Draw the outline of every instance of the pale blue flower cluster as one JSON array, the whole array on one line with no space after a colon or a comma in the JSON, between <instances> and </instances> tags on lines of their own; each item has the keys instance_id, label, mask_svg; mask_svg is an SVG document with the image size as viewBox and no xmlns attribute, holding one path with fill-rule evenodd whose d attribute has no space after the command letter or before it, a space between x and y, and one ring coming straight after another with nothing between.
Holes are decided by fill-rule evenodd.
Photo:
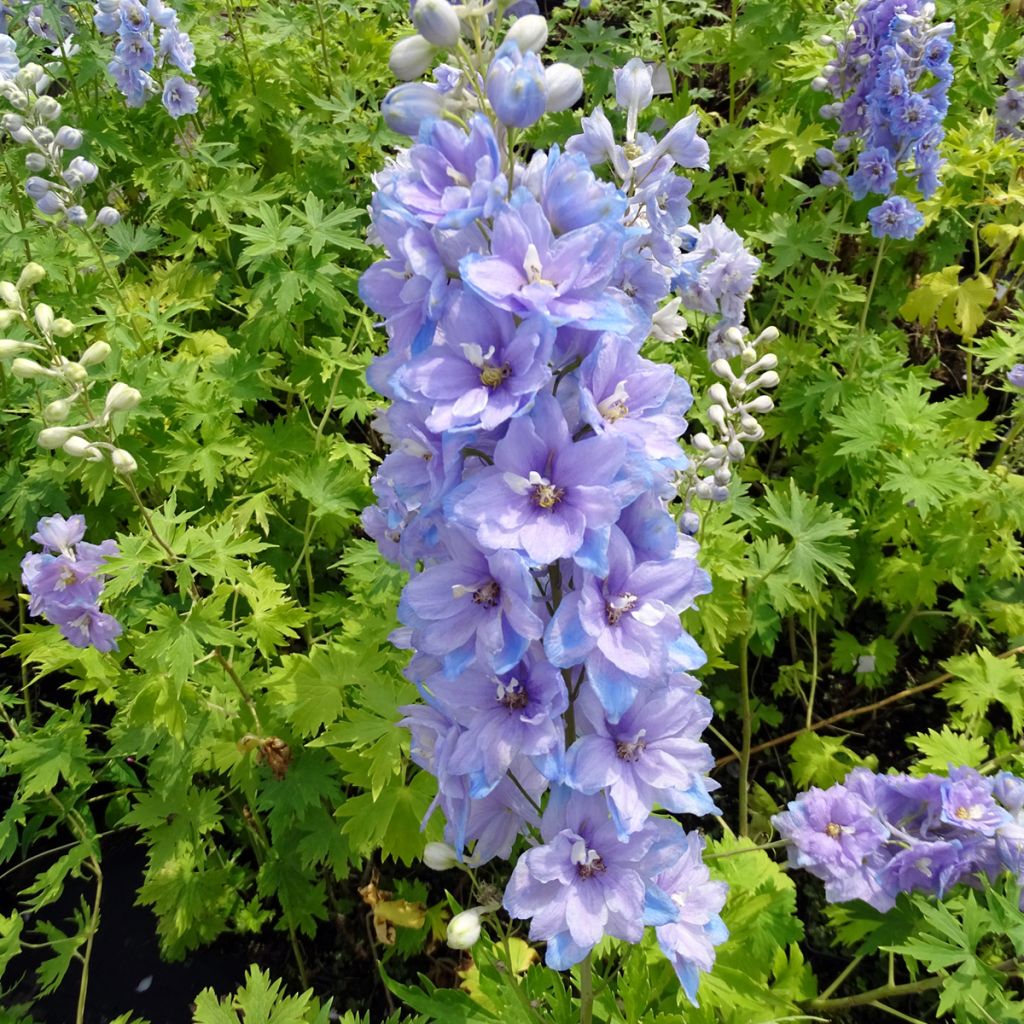
<instances>
[{"instance_id":1,"label":"pale blue flower cluster","mask_svg":"<svg viewBox=\"0 0 1024 1024\"><path fill-rule=\"evenodd\" d=\"M182 76L192 77L196 54L188 34L180 28L176 11L161 0L149 0L144 4L138 0L96 0L94 22L101 34L118 36L113 59L108 65L108 71L114 79L129 107L142 107L149 97L159 91L164 108L175 118L197 113L199 90ZM153 77L154 68L171 65L180 72L166 79L160 89ZM154 38L159 28L159 39Z\"/></svg>"},{"instance_id":2,"label":"pale blue flower cluster","mask_svg":"<svg viewBox=\"0 0 1024 1024\"><path fill-rule=\"evenodd\" d=\"M996 138L1024 138L1024 130L1021 126L1024 121L1024 58L1020 58L1006 83L1006 92L998 98L995 104Z\"/></svg>"},{"instance_id":3,"label":"pale blue flower cluster","mask_svg":"<svg viewBox=\"0 0 1024 1024\"><path fill-rule=\"evenodd\" d=\"M584 118L582 134L520 162L509 138L581 88L579 77L545 68L536 52L546 33L542 18L528 15L514 23L499 46L478 55L481 89L450 84L448 74L398 87L384 104L389 125L417 139L375 178L371 235L388 253L360 279L362 299L383 316L391 347L368 372L373 387L392 402L375 424L391 449L372 482L379 502L364 513L364 527L411 576L400 601L397 643L413 652L407 671L424 701L404 709L415 762L436 776L448 843L471 864L511 856L521 835L532 842L512 873L503 904L511 916L530 919L530 938L547 942L546 962L561 969L580 961L607 934L635 943L651 925L691 999L725 932L720 916L726 887L712 881L701 859L702 840L656 810L696 815L712 813L711 753L700 737L712 714L690 673L706 659L679 619L709 587L693 538L682 535L668 509L687 461L679 446L692 396L684 379L639 354L651 335L678 337L686 288L705 287L704 311L736 322L751 271L721 225L703 245L689 224L688 181L677 170L707 164L708 151L692 114L657 137L638 132L637 115L651 101L651 72L638 60L616 73L617 98L628 116L624 145L600 108ZM418 1L413 18L432 48L451 38L453 9L472 19L474 9ZM399 42L403 61L417 53ZM616 181L596 176L605 164Z\"/></svg>"},{"instance_id":4,"label":"pale blue flower cluster","mask_svg":"<svg viewBox=\"0 0 1024 1024\"><path fill-rule=\"evenodd\" d=\"M921 0L865 0L856 10L850 29L835 45L837 54L814 85L831 93L835 101L822 108L822 116L837 119L841 133L832 148L817 151L824 185L846 184L855 200L871 194L889 196L902 173L914 180L923 197L930 197L938 187L948 90L953 74L950 59L953 22L934 24L935 4ZM875 237L911 238L923 227L923 220L908 199L894 196L868 214Z\"/></svg>"},{"instance_id":5,"label":"pale blue flower cluster","mask_svg":"<svg viewBox=\"0 0 1024 1024\"><path fill-rule=\"evenodd\" d=\"M1005 772L990 778L970 768L952 768L948 777L929 774L917 778L903 774L879 775L857 768L841 783L824 790L814 788L802 794L772 821L787 842L790 865L805 869L825 881L826 898L833 903L861 899L882 912L892 908L899 893L919 891L940 897L956 884L982 874L992 880L1006 870L1024 885L1024 780Z\"/></svg>"}]
</instances>

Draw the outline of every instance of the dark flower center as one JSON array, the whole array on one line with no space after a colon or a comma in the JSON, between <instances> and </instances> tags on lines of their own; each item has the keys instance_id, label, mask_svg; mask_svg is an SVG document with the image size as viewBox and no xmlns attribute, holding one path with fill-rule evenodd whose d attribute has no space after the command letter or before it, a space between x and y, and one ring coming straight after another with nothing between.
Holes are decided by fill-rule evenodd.
<instances>
[{"instance_id":1,"label":"dark flower center","mask_svg":"<svg viewBox=\"0 0 1024 1024\"><path fill-rule=\"evenodd\" d=\"M511 375L511 369L508 363L498 366L486 362L480 371L480 380L483 385L492 390L502 384Z\"/></svg>"},{"instance_id":2,"label":"dark flower center","mask_svg":"<svg viewBox=\"0 0 1024 1024\"><path fill-rule=\"evenodd\" d=\"M635 762L639 760L640 756L646 748L645 730L640 730L635 739L631 741L618 741L616 744L616 753L618 758L624 761L631 762Z\"/></svg>"},{"instance_id":3,"label":"dark flower center","mask_svg":"<svg viewBox=\"0 0 1024 1024\"><path fill-rule=\"evenodd\" d=\"M499 703L511 711L523 710L528 703L528 695L518 679L513 679L506 685L499 681L497 688L497 698Z\"/></svg>"},{"instance_id":4,"label":"dark flower center","mask_svg":"<svg viewBox=\"0 0 1024 1024\"><path fill-rule=\"evenodd\" d=\"M500 598L500 587L495 581L491 580L474 590L472 597L473 602L486 608L492 608L498 605Z\"/></svg>"},{"instance_id":5,"label":"dark flower center","mask_svg":"<svg viewBox=\"0 0 1024 1024\"><path fill-rule=\"evenodd\" d=\"M616 625L624 614L634 609L637 605L639 600L637 596L628 593L620 595L606 603L606 620L609 625Z\"/></svg>"},{"instance_id":6,"label":"dark flower center","mask_svg":"<svg viewBox=\"0 0 1024 1024\"><path fill-rule=\"evenodd\" d=\"M606 867L599 853L595 850L588 848L584 839L580 838L573 845L571 853L572 862L576 865L578 876L582 878L588 878L605 871Z\"/></svg>"},{"instance_id":7,"label":"dark flower center","mask_svg":"<svg viewBox=\"0 0 1024 1024\"><path fill-rule=\"evenodd\" d=\"M552 509L564 496L564 489L546 481L534 485L531 492L532 499L537 506L544 509Z\"/></svg>"}]
</instances>

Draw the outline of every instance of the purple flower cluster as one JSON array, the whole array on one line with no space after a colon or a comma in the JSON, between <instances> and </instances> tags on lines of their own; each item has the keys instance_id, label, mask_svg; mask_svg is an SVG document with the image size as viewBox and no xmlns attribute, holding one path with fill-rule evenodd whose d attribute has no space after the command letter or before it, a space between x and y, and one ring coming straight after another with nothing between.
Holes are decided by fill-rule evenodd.
<instances>
[{"instance_id":1,"label":"purple flower cluster","mask_svg":"<svg viewBox=\"0 0 1024 1024\"><path fill-rule=\"evenodd\" d=\"M934 5L924 0L867 0L858 7L848 33L836 45L836 56L827 66L815 86L830 92L835 101L822 108L822 115L837 119L841 132L832 149L818 150L824 184L837 185L844 181L855 200L871 194L889 196L902 172L914 180L923 197L929 197L937 190L942 162L939 150L944 136L943 121L948 108L947 94L953 75L950 59L953 22L933 23ZM908 200L897 196L900 206L882 204L868 214L875 237L911 238L924 223Z\"/></svg>"},{"instance_id":2,"label":"purple flower cluster","mask_svg":"<svg viewBox=\"0 0 1024 1024\"><path fill-rule=\"evenodd\" d=\"M579 962L605 934L636 942L651 924L691 998L723 935L724 886L712 883L701 861L701 840L652 812L711 813L710 749L699 739L712 714L690 673L706 657L682 626L679 614L710 588L693 539L682 535L668 509L686 460L678 446L692 398L685 380L640 355L679 273L688 217L687 182L674 168L706 163L707 151L691 115L657 140L644 135L619 148L601 110L585 120L585 134L520 163L510 154L507 127L528 120L542 105L534 93L539 59L504 43L484 77L488 102L459 122L423 117L416 140L375 178L371 234L388 253L361 277L361 297L384 318L391 349L368 372L373 387L392 402L376 423L391 450L372 481L378 500L362 520L385 554L412 573L400 601L396 643L414 652L407 669L424 702L404 708L415 762L436 776L448 842L472 864L510 856L520 835L534 843L515 867L504 901L510 915L531 919L530 936L548 942L547 962L560 969ZM600 180L591 165L621 159L629 187ZM651 74L641 65L623 70L641 93Z\"/></svg>"},{"instance_id":3,"label":"purple flower cluster","mask_svg":"<svg viewBox=\"0 0 1024 1024\"><path fill-rule=\"evenodd\" d=\"M42 546L43 551L27 553L22 560L22 580L30 595L29 612L34 615L40 615L59 627L62 635L75 647L84 648L90 646L104 652L118 649L116 639L122 632L122 627L112 616L98 610L103 586L102 567L107 559L119 555L117 544L109 538L97 546L83 541L86 523L83 515L74 515L67 519L58 514L40 519L31 539Z\"/></svg>"},{"instance_id":4,"label":"purple flower cluster","mask_svg":"<svg viewBox=\"0 0 1024 1024\"><path fill-rule=\"evenodd\" d=\"M825 790L813 788L789 804L788 810L772 819L788 845L789 865L804 868L826 882L826 899L838 903L860 898L882 912L892 907L898 893L916 891L941 896L955 884L983 874L991 880L1007 869L1024 885L1024 781L1006 772L987 778L971 768L954 768L947 777L936 776L879 775L857 768L844 781Z\"/></svg>"},{"instance_id":5,"label":"purple flower cluster","mask_svg":"<svg viewBox=\"0 0 1024 1024\"><path fill-rule=\"evenodd\" d=\"M1024 119L1024 57L1017 62L1013 73L1007 80L1007 91L995 102L996 138L1024 138L1024 130L1020 127Z\"/></svg>"},{"instance_id":6,"label":"purple flower cluster","mask_svg":"<svg viewBox=\"0 0 1024 1024\"><path fill-rule=\"evenodd\" d=\"M195 52L188 34L179 28L177 12L159 0L149 0L144 4L138 0L98 0L95 4L94 24L102 35L116 35L118 40L108 70L130 107L142 107L150 95L160 90L151 73L155 68L170 64L181 72L166 79L163 84L161 100L168 113L174 118L197 113L199 90L182 76L192 77L195 58ZM161 32L155 47L155 31L158 27Z\"/></svg>"}]
</instances>

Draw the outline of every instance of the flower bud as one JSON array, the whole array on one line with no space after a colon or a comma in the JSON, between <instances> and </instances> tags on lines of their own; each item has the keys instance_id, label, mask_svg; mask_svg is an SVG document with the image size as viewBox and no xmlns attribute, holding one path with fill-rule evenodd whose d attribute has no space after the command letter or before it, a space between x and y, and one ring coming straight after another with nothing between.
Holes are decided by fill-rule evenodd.
<instances>
[{"instance_id":1,"label":"flower bud","mask_svg":"<svg viewBox=\"0 0 1024 1024\"><path fill-rule=\"evenodd\" d=\"M433 60L435 48L430 42L420 35L414 35L398 41L392 49L389 59L389 67L395 77L402 81L412 81L421 77L429 68Z\"/></svg>"},{"instance_id":2,"label":"flower bud","mask_svg":"<svg viewBox=\"0 0 1024 1024\"><path fill-rule=\"evenodd\" d=\"M15 285L8 281L0 281L0 298L7 306L17 310L22 309L22 304L20 295Z\"/></svg>"},{"instance_id":3,"label":"flower bud","mask_svg":"<svg viewBox=\"0 0 1024 1024\"><path fill-rule=\"evenodd\" d=\"M95 217L95 224L104 227L109 227L113 226L119 222L121 218L120 213L114 208L110 206L103 206L97 213Z\"/></svg>"},{"instance_id":4,"label":"flower bud","mask_svg":"<svg viewBox=\"0 0 1024 1024\"><path fill-rule=\"evenodd\" d=\"M569 109L579 100L583 92L583 80L581 72L570 64L560 62L548 66L544 71L544 78L547 95L546 112L553 113Z\"/></svg>"},{"instance_id":5,"label":"flower bud","mask_svg":"<svg viewBox=\"0 0 1024 1024\"><path fill-rule=\"evenodd\" d=\"M49 122L58 118L61 114L62 108L59 102L49 96L41 96L36 101L34 108L35 113L41 120Z\"/></svg>"},{"instance_id":6,"label":"flower bud","mask_svg":"<svg viewBox=\"0 0 1024 1024\"><path fill-rule=\"evenodd\" d=\"M41 265L35 262L29 262L23 267L15 287L20 291L33 287L40 282L46 277L46 271Z\"/></svg>"},{"instance_id":7,"label":"flower bud","mask_svg":"<svg viewBox=\"0 0 1024 1024\"><path fill-rule=\"evenodd\" d=\"M34 318L37 325L42 333L49 336L55 318L52 308L48 305L44 303L40 303L35 306L34 313Z\"/></svg>"},{"instance_id":8,"label":"flower bud","mask_svg":"<svg viewBox=\"0 0 1024 1024\"><path fill-rule=\"evenodd\" d=\"M510 28L506 36L506 40L513 40L522 53L531 52L539 52L544 46L548 37L548 26L545 18L537 14L531 14L519 17Z\"/></svg>"},{"instance_id":9,"label":"flower bud","mask_svg":"<svg viewBox=\"0 0 1024 1024\"><path fill-rule=\"evenodd\" d=\"M26 126L21 126L10 130L10 134L13 140L18 143L24 145L32 142L33 136L33 132Z\"/></svg>"},{"instance_id":10,"label":"flower bud","mask_svg":"<svg viewBox=\"0 0 1024 1024\"><path fill-rule=\"evenodd\" d=\"M28 380L31 379L41 379L45 377L56 376L55 372L44 367L33 360L25 358L15 358L11 365L11 372L16 378Z\"/></svg>"},{"instance_id":11,"label":"flower bud","mask_svg":"<svg viewBox=\"0 0 1024 1024\"><path fill-rule=\"evenodd\" d=\"M486 84L487 97L500 121L510 127L524 128L536 123L544 113L547 101L544 69L538 56L532 52L522 55L514 42L505 42L498 50L487 73Z\"/></svg>"},{"instance_id":12,"label":"flower bud","mask_svg":"<svg viewBox=\"0 0 1024 1024\"><path fill-rule=\"evenodd\" d=\"M680 528L685 535L692 536L696 535L700 527L700 518L698 514L691 511L687 511L681 517L679 522Z\"/></svg>"},{"instance_id":13,"label":"flower bud","mask_svg":"<svg viewBox=\"0 0 1024 1024\"><path fill-rule=\"evenodd\" d=\"M815 152L815 158L818 164L824 168L832 167L835 163L835 154L831 149L824 147L819 147Z\"/></svg>"},{"instance_id":14,"label":"flower bud","mask_svg":"<svg viewBox=\"0 0 1024 1024\"><path fill-rule=\"evenodd\" d=\"M778 339L780 331L774 326L768 326L759 334L755 340L755 344L763 343L768 344L772 343Z\"/></svg>"},{"instance_id":15,"label":"flower bud","mask_svg":"<svg viewBox=\"0 0 1024 1024\"><path fill-rule=\"evenodd\" d=\"M446 943L452 948L457 949L469 949L479 940L481 932L481 916L485 911L483 907L475 907L455 915L447 925Z\"/></svg>"},{"instance_id":16,"label":"flower bud","mask_svg":"<svg viewBox=\"0 0 1024 1024\"><path fill-rule=\"evenodd\" d=\"M773 399L767 395L760 395L749 402L745 403L745 408L750 412L756 414L763 414L769 412L774 406Z\"/></svg>"},{"instance_id":17,"label":"flower bud","mask_svg":"<svg viewBox=\"0 0 1024 1024\"><path fill-rule=\"evenodd\" d=\"M88 442L85 438L76 435L66 438L61 448L70 455L90 461L102 461L103 455L101 450ZM71 428L49 428L70 430Z\"/></svg>"},{"instance_id":18,"label":"flower bud","mask_svg":"<svg viewBox=\"0 0 1024 1024\"><path fill-rule=\"evenodd\" d=\"M731 470L728 463L719 467L714 471L713 478L716 484L723 486L727 485L731 479Z\"/></svg>"},{"instance_id":19,"label":"flower bud","mask_svg":"<svg viewBox=\"0 0 1024 1024\"><path fill-rule=\"evenodd\" d=\"M52 335L63 338L69 336L74 332L75 328L74 323L66 318L61 317L54 320L51 330Z\"/></svg>"},{"instance_id":20,"label":"flower bud","mask_svg":"<svg viewBox=\"0 0 1024 1024\"><path fill-rule=\"evenodd\" d=\"M42 416L45 421L52 424L61 423L65 421L70 413L71 405L69 401L65 399L57 399L46 406L43 410Z\"/></svg>"},{"instance_id":21,"label":"flower bud","mask_svg":"<svg viewBox=\"0 0 1024 1024\"><path fill-rule=\"evenodd\" d=\"M7 113L0 117L0 125L5 130L12 133L16 130L24 126L24 120L20 115ZM0 79L0 86L6 84Z\"/></svg>"},{"instance_id":22,"label":"flower bud","mask_svg":"<svg viewBox=\"0 0 1024 1024\"><path fill-rule=\"evenodd\" d=\"M410 82L393 88L385 97L381 107L381 113L388 127L400 134L412 137L416 136L423 121L441 115L444 109L444 98L438 89L426 83Z\"/></svg>"},{"instance_id":23,"label":"flower bud","mask_svg":"<svg viewBox=\"0 0 1024 1024\"><path fill-rule=\"evenodd\" d=\"M13 339L2 338L0 341L0 359L5 359L10 358L29 347L25 342L20 341Z\"/></svg>"},{"instance_id":24,"label":"flower bud","mask_svg":"<svg viewBox=\"0 0 1024 1024\"><path fill-rule=\"evenodd\" d=\"M41 448L54 449L64 446L67 441L76 436L77 429L73 427L52 426L44 429L37 435L36 442Z\"/></svg>"},{"instance_id":25,"label":"flower bud","mask_svg":"<svg viewBox=\"0 0 1024 1024\"><path fill-rule=\"evenodd\" d=\"M694 435L691 441L692 446L700 452L709 452L714 446L710 437L705 432L701 432Z\"/></svg>"},{"instance_id":26,"label":"flower bud","mask_svg":"<svg viewBox=\"0 0 1024 1024\"><path fill-rule=\"evenodd\" d=\"M36 201L36 205L40 212L49 215L54 215L64 212L65 206L61 198L55 192L50 191Z\"/></svg>"},{"instance_id":27,"label":"flower bud","mask_svg":"<svg viewBox=\"0 0 1024 1024\"><path fill-rule=\"evenodd\" d=\"M411 16L413 23L420 35L436 46L448 49L453 48L459 41L461 30L459 18L453 6L446 0L416 0Z\"/></svg>"},{"instance_id":28,"label":"flower bud","mask_svg":"<svg viewBox=\"0 0 1024 1024\"><path fill-rule=\"evenodd\" d=\"M78 149L82 144L84 137L82 131L66 125L59 128L54 140L56 144L63 149L72 151Z\"/></svg>"},{"instance_id":29,"label":"flower bud","mask_svg":"<svg viewBox=\"0 0 1024 1024\"><path fill-rule=\"evenodd\" d=\"M446 843L433 841L427 843L424 849L423 860L428 867L436 871L444 871L456 867L459 863L455 849Z\"/></svg>"},{"instance_id":30,"label":"flower bud","mask_svg":"<svg viewBox=\"0 0 1024 1024\"><path fill-rule=\"evenodd\" d=\"M80 157L75 157L70 162L67 169L62 176L71 188L76 188L91 183L98 177L98 167L92 162Z\"/></svg>"},{"instance_id":31,"label":"flower bud","mask_svg":"<svg viewBox=\"0 0 1024 1024\"><path fill-rule=\"evenodd\" d=\"M88 215L82 206L78 205L70 206L66 211L66 215L68 222L76 226L84 226L88 221Z\"/></svg>"},{"instance_id":32,"label":"flower bud","mask_svg":"<svg viewBox=\"0 0 1024 1024\"><path fill-rule=\"evenodd\" d=\"M79 363L74 361L62 360L59 373L68 381L75 384L84 382L88 377L88 370Z\"/></svg>"},{"instance_id":33,"label":"flower bud","mask_svg":"<svg viewBox=\"0 0 1024 1024\"><path fill-rule=\"evenodd\" d=\"M26 179L24 188L27 195L32 199L37 202L51 190L52 184L49 180L36 176L31 176Z\"/></svg>"},{"instance_id":34,"label":"flower bud","mask_svg":"<svg viewBox=\"0 0 1024 1024\"><path fill-rule=\"evenodd\" d=\"M720 358L714 361L711 366L713 373L724 380L731 381L735 380L735 375L728 361Z\"/></svg>"},{"instance_id":35,"label":"flower bud","mask_svg":"<svg viewBox=\"0 0 1024 1024\"><path fill-rule=\"evenodd\" d=\"M644 110L653 100L653 83L652 72L641 59L634 57L623 67L614 71L616 103L620 108L635 111Z\"/></svg>"},{"instance_id":36,"label":"flower bud","mask_svg":"<svg viewBox=\"0 0 1024 1024\"><path fill-rule=\"evenodd\" d=\"M116 412L128 411L135 408L140 402L142 397L138 390L120 382L116 382L109 390L104 405L103 414L104 420Z\"/></svg>"},{"instance_id":37,"label":"flower bud","mask_svg":"<svg viewBox=\"0 0 1024 1024\"><path fill-rule=\"evenodd\" d=\"M90 345L81 355L78 360L79 364L85 367L96 365L102 363L109 355L111 351L110 345L103 341L97 341Z\"/></svg>"},{"instance_id":38,"label":"flower bud","mask_svg":"<svg viewBox=\"0 0 1024 1024\"><path fill-rule=\"evenodd\" d=\"M123 475L129 475L135 472L138 468L136 461L130 453L123 449L115 448L111 453L111 461L114 471Z\"/></svg>"},{"instance_id":39,"label":"flower bud","mask_svg":"<svg viewBox=\"0 0 1024 1024\"><path fill-rule=\"evenodd\" d=\"M714 404L709 407L708 412L708 420L721 431L725 431L726 421L726 415L725 410L720 404Z\"/></svg>"},{"instance_id":40,"label":"flower bud","mask_svg":"<svg viewBox=\"0 0 1024 1024\"><path fill-rule=\"evenodd\" d=\"M21 318L18 311L9 309L7 310L0 310L0 329L5 329L11 326L12 323Z\"/></svg>"},{"instance_id":41,"label":"flower bud","mask_svg":"<svg viewBox=\"0 0 1024 1024\"><path fill-rule=\"evenodd\" d=\"M745 450L741 441L735 439L730 441L727 447L727 455L731 462L739 462L744 458Z\"/></svg>"},{"instance_id":42,"label":"flower bud","mask_svg":"<svg viewBox=\"0 0 1024 1024\"><path fill-rule=\"evenodd\" d=\"M37 144L43 147L49 146L54 140L54 134L51 129L43 125L40 125L32 130L31 136Z\"/></svg>"},{"instance_id":43,"label":"flower bud","mask_svg":"<svg viewBox=\"0 0 1024 1024\"><path fill-rule=\"evenodd\" d=\"M723 384L716 382L708 390L708 394L712 401L728 409L730 405L728 394Z\"/></svg>"},{"instance_id":44,"label":"flower bud","mask_svg":"<svg viewBox=\"0 0 1024 1024\"><path fill-rule=\"evenodd\" d=\"M40 153L33 152L26 154L25 165L27 169L33 172L39 172L45 169L47 165L46 158Z\"/></svg>"},{"instance_id":45,"label":"flower bud","mask_svg":"<svg viewBox=\"0 0 1024 1024\"><path fill-rule=\"evenodd\" d=\"M780 379L778 373L773 370L768 370L747 385L752 390L777 387Z\"/></svg>"},{"instance_id":46,"label":"flower bud","mask_svg":"<svg viewBox=\"0 0 1024 1024\"><path fill-rule=\"evenodd\" d=\"M822 76L816 76L811 83L811 88L815 91L822 92L828 89L828 80Z\"/></svg>"}]
</instances>

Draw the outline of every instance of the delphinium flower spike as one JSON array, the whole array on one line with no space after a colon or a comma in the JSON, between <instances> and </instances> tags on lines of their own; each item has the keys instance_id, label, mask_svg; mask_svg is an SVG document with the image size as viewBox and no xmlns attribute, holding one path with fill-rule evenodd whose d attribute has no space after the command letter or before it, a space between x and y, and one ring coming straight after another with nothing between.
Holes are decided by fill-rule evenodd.
<instances>
[{"instance_id":1,"label":"delphinium flower spike","mask_svg":"<svg viewBox=\"0 0 1024 1024\"><path fill-rule=\"evenodd\" d=\"M839 4L837 10L847 21L838 41L827 36L821 41L837 51L814 85L834 98L821 109L822 116L837 119L841 133L832 147L817 151L824 184L834 186L845 182L855 200L870 195L889 196L902 178L912 180L925 199L933 195L938 187L942 159L939 151L944 136L943 121L948 108L947 94L953 75L950 59L954 26L951 21L935 23L936 5L925 0L866 0L858 6ZM925 223L912 202L903 196L892 196L868 214L875 237L911 238Z\"/></svg>"},{"instance_id":2,"label":"delphinium flower spike","mask_svg":"<svg viewBox=\"0 0 1024 1024\"><path fill-rule=\"evenodd\" d=\"M436 776L448 847L427 856L439 865L507 858L528 838L503 899L510 915L530 919L530 936L547 944L547 963L562 969L579 961L607 934L635 942L650 925L691 999L725 934L720 915L726 893L701 864L702 840L659 811L697 815L713 812L710 751L700 737L712 714L691 674L706 658L679 618L709 587L693 538L681 532L669 509L689 460L680 445L692 396L684 379L640 354L648 337L676 339L687 327L681 304L715 315L717 332L740 352L745 346L742 308L757 262L717 220L700 231L689 226L689 181L679 170L708 166L708 151L693 113L657 136L642 131L641 118L654 93L650 69L637 59L616 73L616 97L627 124L621 143L600 107L584 118L581 135L522 157L515 141L547 112L572 105L583 91L579 70L540 58L548 27L536 13L494 24L488 4L419 0L412 10L418 33L396 44L391 67L405 80L384 101L385 122L413 141L375 177L371 237L387 251L360 279L361 296L384 320L390 351L373 362L368 379L390 403L374 423L390 448L372 483L378 501L362 518L384 554L410 571L393 640L412 654L406 671L424 700L404 709L414 762ZM773 384L765 357L756 355L724 401L741 447L757 390ZM483 897L456 928L455 945L473 942L490 904ZM433 59L445 59L425 82Z\"/></svg>"},{"instance_id":3,"label":"delphinium flower spike","mask_svg":"<svg viewBox=\"0 0 1024 1024\"><path fill-rule=\"evenodd\" d=\"M40 519L31 539L42 546L42 552L29 552L22 560L22 580L30 595L29 610L32 615L40 615L59 627L62 635L75 647L83 648L91 646L104 652L118 649L116 639L123 631L116 619L98 608L104 586L102 568L106 560L120 554L114 540L105 540L97 546L84 541L86 523L83 515L74 515L67 519L58 514Z\"/></svg>"},{"instance_id":4,"label":"delphinium flower spike","mask_svg":"<svg viewBox=\"0 0 1024 1024\"><path fill-rule=\"evenodd\" d=\"M874 774L865 769L856 769L841 783L824 790L815 788L799 795L773 822L787 842L790 865L807 870L825 881L826 899L836 903L860 898L882 912L891 908L900 892L922 892L941 897L952 887L981 873L993 881L1002 871L1009 871L1024 886L1024 781L1007 772L985 777L971 767L951 768L948 777Z\"/></svg>"}]
</instances>

